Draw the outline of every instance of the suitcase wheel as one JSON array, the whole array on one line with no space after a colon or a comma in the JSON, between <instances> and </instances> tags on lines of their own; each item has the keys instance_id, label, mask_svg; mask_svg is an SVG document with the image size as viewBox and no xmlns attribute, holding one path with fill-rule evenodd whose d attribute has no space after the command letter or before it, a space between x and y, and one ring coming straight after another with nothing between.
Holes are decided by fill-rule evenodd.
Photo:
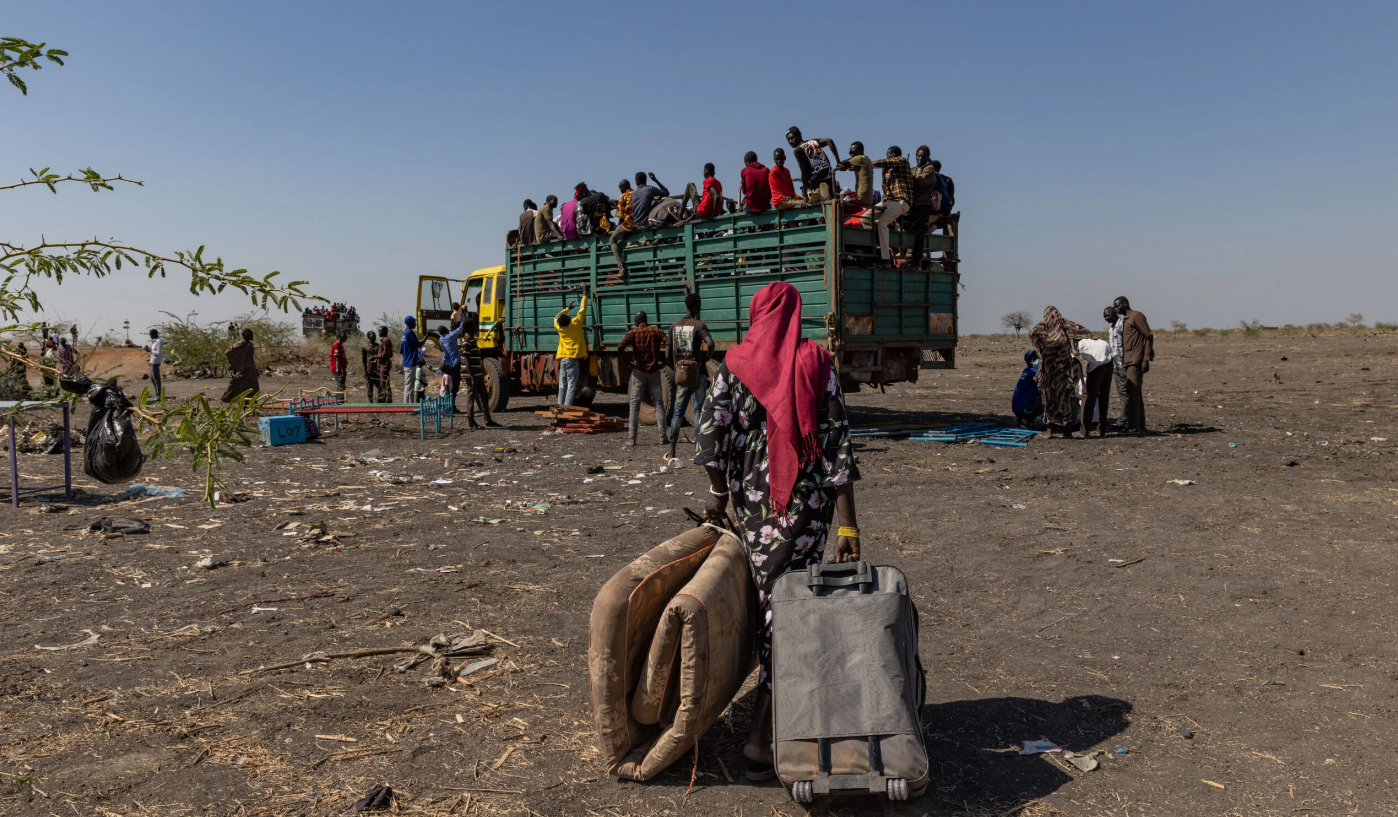
<instances>
[{"instance_id":1,"label":"suitcase wheel","mask_svg":"<svg viewBox=\"0 0 1398 817\"><path fill-rule=\"evenodd\" d=\"M887 780L887 795L889 800L898 801L904 801L908 799L908 785L905 779L898 778Z\"/></svg>"},{"instance_id":2,"label":"suitcase wheel","mask_svg":"<svg viewBox=\"0 0 1398 817\"><path fill-rule=\"evenodd\" d=\"M791 793L794 801L798 803L807 804L813 802L813 787L811 781L798 781L792 786Z\"/></svg>"}]
</instances>

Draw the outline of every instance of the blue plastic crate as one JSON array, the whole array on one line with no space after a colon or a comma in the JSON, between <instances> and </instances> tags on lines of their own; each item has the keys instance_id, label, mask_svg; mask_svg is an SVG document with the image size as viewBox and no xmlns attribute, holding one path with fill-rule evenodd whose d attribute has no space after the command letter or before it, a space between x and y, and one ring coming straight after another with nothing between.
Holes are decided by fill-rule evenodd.
<instances>
[{"instance_id":1,"label":"blue plastic crate","mask_svg":"<svg viewBox=\"0 0 1398 817\"><path fill-rule=\"evenodd\" d=\"M299 416L275 416L259 418L259 430L262 442L269 446L278 446L292 444L305 443L307 438L304 419Z\"/></svg>"}]
</instances>

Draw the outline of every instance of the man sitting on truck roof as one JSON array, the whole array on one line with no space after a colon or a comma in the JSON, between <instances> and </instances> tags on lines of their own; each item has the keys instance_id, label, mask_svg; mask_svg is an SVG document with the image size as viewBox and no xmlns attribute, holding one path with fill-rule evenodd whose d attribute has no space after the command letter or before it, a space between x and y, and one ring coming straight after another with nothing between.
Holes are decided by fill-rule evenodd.
<instances>
[{"instance_id":1,"label":"man sitting on truck roof","mask_svg":"<svg viewBox=\"0 0 1398 817\"><path fill-rule=\"evenodd\" d=\"M864 209L873 208L873 190L872 186L873 170L873 161L864 153L864 144L860 141L853 141L849 149L850 157L838 166L840 170L853 170L856 178L855 193L857 200Z\"/></svg>"},{"instance_id":2,"label":"man sitting on truck roof","mask_svg":"<svg viewBox=\"0 0 1398 817\"><path fill-rule=\"evenodd\" d=\"M770 186L768 168L758 161L757 154L753 151L748 151L744 157L745 166L740 175L740 196L745 214L758 214L771 208L773 195Z\"/></svg>"},{"instance_id":3,"label":"man sitting on truck roof","mask_svg":"<svg viewBox=\"0 0 1398 817\"><path fill-rule=\"evenodd\" d=\"M638 225L645 225L648 221L653 204L658 198L669 196L670 192L657 178L654 173L636 172L635 177L637 186L632 195L632 214L633 222ZM646 184L647 177L654 184Z\"/></svg>"},{"instance_id":4,"label":"man sitting on truck roof","mask_svg":"<svg viewBox=\"0 0 1398 817\"><path fill-rule=\"evenodd\" d=\"M532 200L526 199L523 203L524 210L519 217L518 242L520 246L528 246L535 243L534 221L537 207Z\"/></svg>"},{"instance_id":5,"label":"man sitting on truck roof","mask_svg":"<svg viewBox=\"0 0 1398 817\"><path fill-rule=\"evenodd\" d=\"M535 242L540 244L555 241L565 240L553 218L554 207L559 203L556 195L549 195L546 199L545 205L537 210L534 219L533 229Z\"/></svg>"},{"instance_id":6,"label":"man sitting on truck roof","mask_svg":"<svg viewBox=\"0 0 1398 817\"><path fill-rule=\"evenodd\" d=\"M696 209L696 216L702 219L711 219L722 213L722 185L716 177L716 171L713 163L705 163L703 170L704 175L701 199Z\"/></svg>"},{"instance_id":7,"label":"man sitting on truck roof","mask_svg":"<svg viewBox=\"0 0 1398 817\"><path fill-rule=\"evenodd\" d=\"M790 171L785 167L786 157L785 150L781 148L776 148L773 155L774 166L769 171L768 180L771 191L773 209L782 210L788 210L805 206L805 202L796 195L792 178Z\"/></svg>"},{"instance_id":8,"label":"man sitting on truck roof","mask_svg":"<svg viewBox=\"0 0 1398 817\"><path fill-rule=\"evenodd\" d=\"M887 158L873 161L872 166L883 169L883 214L878 217L877 224L881 258L881 266L892 267L889 239L889 225L907 212L911 204L913 188L911 170L908 162L898 146L890 146L887 151Z\"/></svg>"},{"instance_id":9,"label":"man sitting on truck roof","mask_svg":"<svg viewBox=\"0 0 1398 817\"><path fill-rule=\"evenodd\" d=\"M576 189L578 197L578 211L584 214L588 222L591 234L603 235L611 231L611 226L606 214L616 205L606 194L599 191L590 191L585 183L579 183ZM583 233L580 226L579 233Z\"/></svg>"},{"instance_id":10,"label":"man sitting on truck roof","mask_svg":"<svg viewBox=\"0 0 1398 817\"><path fill-rule=\"evenodd\" d=\"M623 246L625 239L637 229L635 220L634 195L629 181L623 179L619 183L620 196L616 204L616 209L618 220L618 226L612 233L610 241L610 247L615 259L619 274L625 278L626 268L623 255ZM637 174L639 179L644 174Z\"/></svg>"},{"instance_id":11,"label":"man sitting on truck roof","mask_svg":"<svg viewBox=\"0 0 1398 817\"><path fill-rule=\"evenodd\" d=\"M808 203L816 203L833 198L837 191L833 167L823 148L828 147L834 155L837 164L839 161L838 150L833 140L827 138L804 140L798 127L792 126L786 133L787 144L793 148L801 175L805 197Z\"/></svg>"}]
</instances>

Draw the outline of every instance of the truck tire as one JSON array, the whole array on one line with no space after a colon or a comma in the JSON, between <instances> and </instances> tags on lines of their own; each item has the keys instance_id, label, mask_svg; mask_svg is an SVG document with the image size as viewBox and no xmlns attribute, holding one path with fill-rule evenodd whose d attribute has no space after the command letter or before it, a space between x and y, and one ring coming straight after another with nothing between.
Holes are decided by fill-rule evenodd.
<instances>
[{"instance_id":1,"label":"truck tire","mask_svg":"<svg viewBox=\"0 0 1398 817\"><path fill-rule=\"evenodd\" d=\"M510 396L510 380L499 359L492 357L487 357L482 361L485 374L487 389L487 402L492 412L501 412L505 410Z\"/></svg>"},{"instance_id":2,"label":"truck tire","mask_svg":"<svg viewBox=\"0 0 1398 817\"><path fill-rule=\"evenodd\" d=\"M667 428L672 412L675 388L673 370L667 366L661 369L661 385L663 405L658 412L652 402L649 392L643 392L641 396L641 405L639 415L639 421L641 425L654 425L658 422L657 418L663 415L664 421Z\"/></svg>"}]
</instances>

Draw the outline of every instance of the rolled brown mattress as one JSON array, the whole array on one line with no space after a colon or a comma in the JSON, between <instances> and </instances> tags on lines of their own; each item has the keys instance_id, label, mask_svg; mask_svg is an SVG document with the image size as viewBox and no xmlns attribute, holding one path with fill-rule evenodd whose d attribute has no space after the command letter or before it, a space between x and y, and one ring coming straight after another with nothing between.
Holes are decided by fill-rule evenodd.
<instances>
[{"instance_id":1,"label":"rolled brown mattress","mask_svg":"<svg viewBox=\"0 0 1398 817\"><path fill-rule=\"evenodd\" d=\"M631 715L631 697L638 687L656 629L668 604L698 571L720 538L720 532L711 526L696 527L653 548L613 576L600 590L591 613L588 655L589 680L599 746L609 771L614 771L631 750L654 736L657 727L640 723Z\"/></svg>"},{"instance_id":2,"label":"rolled brown mattress","mask_svg":"<svg viewBox=\"0 0 1398 817\"><path fill-rule=\"evenodd\" d=\"M668 602L661 616L630 705L633 721L659 730L657 735L637 745L614 770L618 777L648 781L682 757L725 710L755 665L755 620L757 606L744 548L735 536L724 533L692 579Z\"/></svg>"}]
</instances>

